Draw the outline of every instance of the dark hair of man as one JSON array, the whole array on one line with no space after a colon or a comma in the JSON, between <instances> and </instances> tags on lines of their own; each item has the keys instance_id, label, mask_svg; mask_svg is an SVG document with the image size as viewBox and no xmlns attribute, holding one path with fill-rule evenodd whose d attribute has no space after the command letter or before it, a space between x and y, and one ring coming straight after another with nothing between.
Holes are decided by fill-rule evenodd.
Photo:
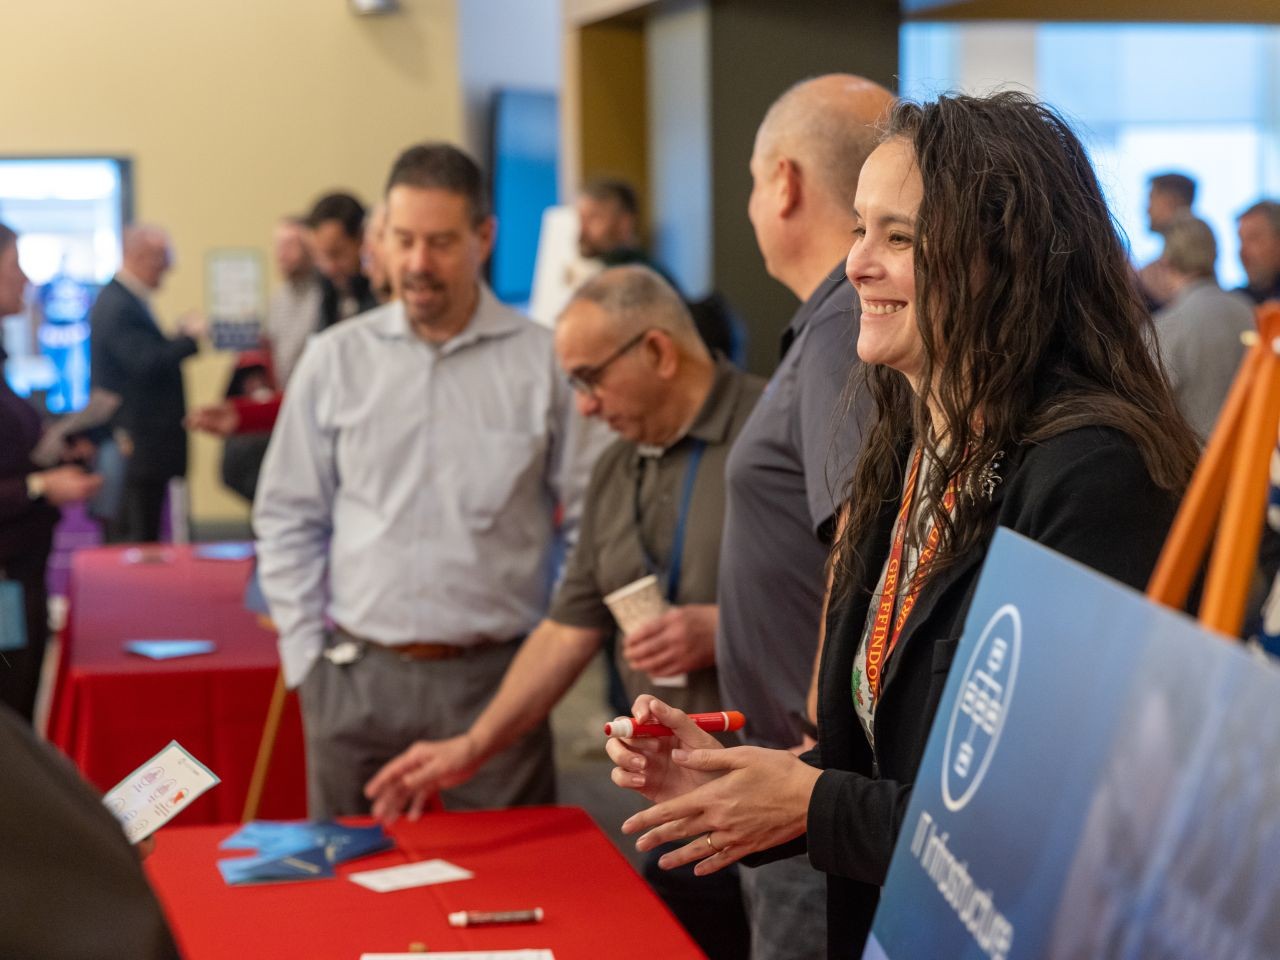
<instances>
[{"instance_id":1,"label":"dark hair of man","mask_svg":"<svg viewBox=\"0 0 1280 960\"><path fill-rule=\"evenodd\" d=\"M629 183L620 179L602 177L589 180L581 191L582 195L601 202L613 201L624 211L634 217L638 217L639 207L636 191Z\"/></svg>"},{"instance_id":2,"label":"dark hair of man","mask_svg":"<svg viewBox=\"0 0 1280 960\"><path fill-rule=\"evenodd\" d=\"M441 190L462 196L468 201L473 226L478 226L491 215L489 192L481 168L467 153L449 144L436 142L419 144L406 149L394 163L386 184L386 193L401 185L424 189Z\"/></svg>"},{"instance_id":3,"label":"dark hair of man","mask_svg":"<svg viewBox=\"0 0 1280 960\"><path fill-rule=\"evenodd\" d=\"M1184 489L1199 453L1194 436L1174 405L1165 376L1149 351L1153 324L1134 283L1123 245L1083 146L1060 115L1024 94L1006 91L987 98L947 95L930 104L900 103L892 115L886 138L902 138L912 146L924 186L914 239L915 315L925 355L918 383L929 385L942 416L942 444L933 432L930 410L901 374L884 365L865 365L865 378L877 410L850 485L851 513L838 549L846 584L855 582L861 562L852 548L869 532L884 504L900 499L905 452L918 439L932 467L923 475L919 501L930 506L915 533L931 518L940 532L936 571L990 535L994 516L988 498L961 493L950 518L941 506L949 477L957 477L961 491L978 490L978 479L999 452L1085 426L1111 426L1133 439L1156 485L1177 494Z\"/></svg>"},{"instance_id":4,"label":"dark hair of man","mask_svg":"<svg viewBox=\"0 0 1280 960\"><path fill-rule=\"evenodd\" d=\"M1273 232L1280 236L1280 202L1269 200L1262 200L1252 205L1240 214L1237 220L1250 216L1264 216Z\"/></svg>"},{"instance_id":5,"label":"dark hair of man","mask_svg":"<svg viewBox=\"0 0 1280 960\"><path fill-rule=\"evenodd\" d=\"M1189 207L1194 203L1197 186L1195 180L1187 175L1175 172L1167 172L1152 176L1149 181L1149 188L1175 196L1183 205Z\"/></svg>"},{"instance_id":6,"label":"dark hair of man","mask_svg":"<svg viewBox=\"0 0 1280 960\"><path fill-rule=\"evenodd\" d=\"M11 228L0 222L0 253L7 252L8 248L16 242L17 234Z\"/></svg>"},{"instance_id":7,"label":"dark hair of man","mask_svg":"<svg viewBox=\"0 0 1280 960\"><path fill-rule=\"evenodd\" d=\"M345 192L332 192L321 197L315 202L306 218L306 225L313 230L325 222L337 221L341 224L343 231L348 237L358 240L362 237L366 209L355 196Z\"/></svg>"}]
</instances>

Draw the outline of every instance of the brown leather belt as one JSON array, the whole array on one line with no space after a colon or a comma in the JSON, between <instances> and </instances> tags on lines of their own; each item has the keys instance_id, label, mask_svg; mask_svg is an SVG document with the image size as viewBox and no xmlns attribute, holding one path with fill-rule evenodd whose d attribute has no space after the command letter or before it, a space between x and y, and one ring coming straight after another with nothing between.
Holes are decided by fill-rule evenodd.
<instances>
[{"instance_id":1,"label":"brown leather belt","mask_svg":"<svg viewBox=\"0 0 1280 960\"><path fill-rule=\"evenodd\" d=\"M421 661L439 661L459 658L481 649L513 642L523 638L519 637L508 640L484 640L478 643L465 645L433 642L411 642L403 644L386 644L356 635L338 626L337 633L342 639L355 642L364 650L373 650L397 656L404 660Z\"/></svg>"},{"instance_id":2,"label":"brown leather belt","mask_svg":"<svg viewBox=\"0 0 1280 960\"><path fill-rule=\"evenodd\" d=\"M413 642L405 644L387 645L366 639L367 648L398 656L404 660L427 661L435 661L453 659L464 656L470 647L460 645L426 642Z\"/></svg>"}]
</instances>

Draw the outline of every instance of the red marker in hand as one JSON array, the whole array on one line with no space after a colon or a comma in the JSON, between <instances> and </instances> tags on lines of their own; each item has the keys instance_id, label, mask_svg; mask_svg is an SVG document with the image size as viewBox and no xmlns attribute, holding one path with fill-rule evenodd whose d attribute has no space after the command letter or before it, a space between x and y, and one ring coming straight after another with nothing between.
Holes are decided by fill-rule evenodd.
<instances>
[{"instance_id":1,"label":"red marker in hand","mask_svg":"<svg viewBox=\"0 0 1280 960\"><path fill-rule=\"evenodd\" d=\"M655 723L641 724L631 717L619 717L603 726L606 737L628 738L673 736L674 732L665 725ZM739 730L745 725L745 716L739 711L722 711L712 713L690 714L689 718L701 729L708 732L715 733Z\"/></svg>"}]
</instances>

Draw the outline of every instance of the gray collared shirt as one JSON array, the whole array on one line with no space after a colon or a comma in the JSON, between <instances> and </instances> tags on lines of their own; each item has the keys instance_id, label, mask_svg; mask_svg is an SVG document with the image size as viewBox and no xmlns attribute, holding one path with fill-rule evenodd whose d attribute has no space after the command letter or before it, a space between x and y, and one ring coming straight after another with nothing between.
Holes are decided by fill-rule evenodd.
<instances>
[{"instance_id":1,"label":"gray collared shirt","mask_svg":"<svg viewBox=\"0 0 1280 960\"><path fill-rule=\"evenodd\" d=\"M729 455L726 470L726 508L719 574L719 619L716 657L724 709L741 709L749 719L742 739L751 744L785 749L799 743L816 649L825 580L827 530L844 495L869 411L869 396L862 390L851 407L845 391L857 363L856 342L861 313L855 293L838 264L795 314L784 335L785 354Z\"/></svg>"},{"instance_id":2,"label":"gray collared shirt","mask_svg":"<svg viewBox=\"0 0 1280 960\"><path fill-rule=\"evenodd\" d=\"M323 647L326 616L355 634L388 644L431 641L465 645L524 634L541 619L551 586L555 504L565 506L565 531L572 530L600 438L575 413L570 388L555 366L550 332L503 305L482 285L477 310L464 331L442 345L427 344L412 332L399 302L375 309L312 338L296 367L265 459L254 510L262 586L278 630L286 683L297 686Z\"/></svg>"}]
</instances>

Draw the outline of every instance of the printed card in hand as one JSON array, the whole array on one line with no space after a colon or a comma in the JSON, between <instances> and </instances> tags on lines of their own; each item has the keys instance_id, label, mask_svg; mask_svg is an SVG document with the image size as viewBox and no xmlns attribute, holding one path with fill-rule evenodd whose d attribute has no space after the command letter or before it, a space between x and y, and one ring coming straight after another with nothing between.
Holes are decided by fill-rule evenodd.
<instances>
[{"instance_id":1,"label":"printed card in hand","mask_svg":"<svg viewBox=\"0 0 1280 960\"><path fill-rule=\"evenodd\" d=\"M217 776L175 741L171 741L165 748L130 774L104 796L103 803L120 821L130 842L136 843L150 835L188 806L198 797L221 781Z\"/></svg>"}]
</instances>

